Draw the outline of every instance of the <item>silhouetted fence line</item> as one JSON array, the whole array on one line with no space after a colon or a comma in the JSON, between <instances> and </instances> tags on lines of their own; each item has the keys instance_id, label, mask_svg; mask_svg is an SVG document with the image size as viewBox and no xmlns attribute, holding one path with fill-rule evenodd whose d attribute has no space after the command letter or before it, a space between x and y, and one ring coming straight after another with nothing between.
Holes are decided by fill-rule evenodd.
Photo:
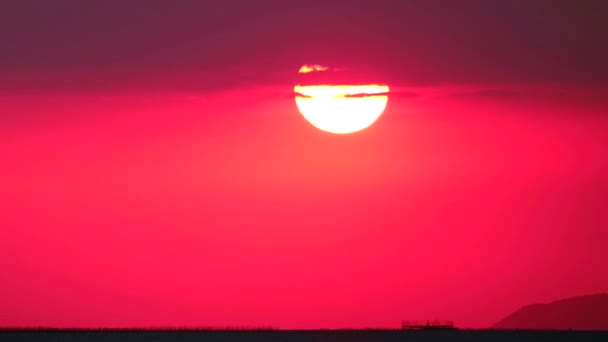
<instances>
[{"instance_id":1,"label":"silhouetted fence line","mask_svg":"<svg viewBox=\"0 0 608 342\"><path fill-rule=\"evenodd\" d=\"M0 331L11 331L54 332L120 332L135 332L139 331L143 332L148 331L275 331L280 329L270 326L162 326L140 327L47 327L39 326L37 327L0 327Z\"/></svg>"}]
</instances>

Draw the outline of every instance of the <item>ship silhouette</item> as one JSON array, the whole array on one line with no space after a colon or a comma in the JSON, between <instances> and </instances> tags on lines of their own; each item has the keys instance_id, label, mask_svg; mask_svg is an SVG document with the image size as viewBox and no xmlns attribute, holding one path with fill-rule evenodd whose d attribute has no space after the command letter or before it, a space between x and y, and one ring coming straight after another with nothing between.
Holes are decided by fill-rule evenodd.
<instances>
[{"instance_id":1,"label":"ship silhouette","mask_svg":"<svg viewBox=\"0 0 608 342\"><path fill-rule=\"evenodd\" d=\"M401 329L404 330L458 330L455 326L453 321L428 320L424 321L402 321L402 325Z\"/></svg>"}]
</instances>

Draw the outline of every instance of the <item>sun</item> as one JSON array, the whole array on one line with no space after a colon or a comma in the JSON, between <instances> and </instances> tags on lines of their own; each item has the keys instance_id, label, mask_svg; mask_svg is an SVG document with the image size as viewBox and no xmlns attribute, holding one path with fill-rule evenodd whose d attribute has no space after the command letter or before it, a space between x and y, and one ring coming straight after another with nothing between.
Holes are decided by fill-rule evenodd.
<instances>
[{"instance_id":1,"label":"sun","mask_svg":"<svg viewBox=\"0 0 608 342\"><path fill-rule=\"evenodd\" d=\"M350 85L346 84L326 85L311 85L294 85L295 100L300 113L314 126L324 131L337 134L344 134L356 132L366 128L373 124L385 110L388 100L389 87L385 85L373 84L360 84ZM326 72L329 68L318 65L306 65L300 68L300 73L311 73Z\"/></svg>"},{"instance_id":2,"label":"sun","mask_svg":"<svg viewBox=\"0 0 608 342\"><path fill-rule=\"evenodd\" d=\"M389 87L385 85L320 85L318 86L295 86L294 90L296 94L296 103L301 114L314 126L324 131L339 134L344 134L356 132L368 127L378 119L385 109L387 104Z\"/></svg>"}]
</instances>

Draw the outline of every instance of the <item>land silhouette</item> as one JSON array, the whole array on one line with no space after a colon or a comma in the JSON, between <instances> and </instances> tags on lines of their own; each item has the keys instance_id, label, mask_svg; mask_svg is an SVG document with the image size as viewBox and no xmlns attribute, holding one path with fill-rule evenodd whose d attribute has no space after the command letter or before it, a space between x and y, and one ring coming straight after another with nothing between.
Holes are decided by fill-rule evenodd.
<instances>
[{"instance_id":1,"label":"land silhouette","mask_svg":"<svg viewBox=\"0 0 608 342\"><path fill-rule=\"evenodd\" d=\"M27 341L31 340L46 341L86 341L90 340L149 341L201 340L222 342L231 341L262 341L266 342L283 341L307 341L334 342L338 341L361 342L375 341L394 342L407 340L411 342L440 340L459 341L486 341L490 340L507 341L531 340L536 341L604 341L608 339L608 293L567 298L544 304L534 304L525 306L506 317L488 329L456 329L451 321L439 327L435 322L428 322L429 329L421 328L410 329L404 320L404 329L376 329L370 328L354 329L284 330L270 326L252 327L167 327L131 328L58 328L40 327L18 328L0 328L0 341Z\"/></svg>"},{"instance_id":2,"label":"land silhouette","mask_svg":"<svg viewBox=\"0 0 608 342\"><path fill-rule=\"evenodd\" d=\"M534 304L525 306L511 314L492 326L493 329L511 330L514 329L537 330L608 330L608 293L602 293L603 294L588 295L573 297L559 300L543 304Z\"/></svg>"}]
</instances>

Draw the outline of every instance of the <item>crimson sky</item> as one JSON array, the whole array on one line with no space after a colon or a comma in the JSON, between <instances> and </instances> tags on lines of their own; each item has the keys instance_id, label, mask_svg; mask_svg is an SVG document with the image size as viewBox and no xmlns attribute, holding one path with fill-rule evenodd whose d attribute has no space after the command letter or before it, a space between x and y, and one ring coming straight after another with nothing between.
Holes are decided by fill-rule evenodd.
<instances>
[{"instance_id":1,"label":"crimson sky","mask_svg":"<svg viewBox=\"0 0 608 342\"><path fill-rule=\"evenodd\" d=\"M603 1L536 1L463 1L452 4L437 1L261 2L229 1L224 2L184 1L174 4L157 1L63 1L4 1L0 9L0 40L7 42L0 57L0 258L0 326L52 326L269 325L286 328L398 326L401 319L452 319L464 327L485 327L522 305L576 295L608 291L608 231L608 74ZM291 91L301 63L321 63L356 71L360 77L389 83L393 92L384 115L368 129L348 136L329 135L310 126L297 111Z\"/></svg>"}]
</instances>

